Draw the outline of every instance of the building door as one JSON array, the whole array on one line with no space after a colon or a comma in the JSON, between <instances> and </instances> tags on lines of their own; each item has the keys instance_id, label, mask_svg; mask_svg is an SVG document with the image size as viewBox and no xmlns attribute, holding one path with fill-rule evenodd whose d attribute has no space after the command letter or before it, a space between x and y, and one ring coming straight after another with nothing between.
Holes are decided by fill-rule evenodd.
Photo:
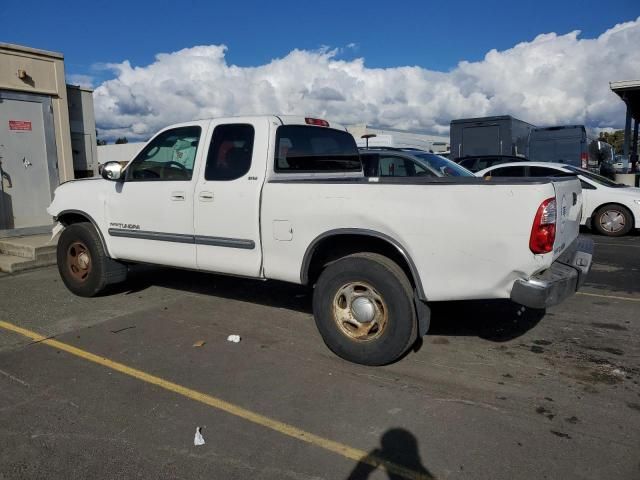
<instances>
[{"instance_id":1,"label":"building door","mask_svg":"<svg viewBox=\"0 0 640 480\"><path fill-rule=\"evenodd\" d=\"M57 158L53 133L53 117L50 98L45 96L0 92L0 236L43 232L51 228L52 218L45 212L52 199L52 192L58 182L57 167Z\"/></svg>"}]
</instances>

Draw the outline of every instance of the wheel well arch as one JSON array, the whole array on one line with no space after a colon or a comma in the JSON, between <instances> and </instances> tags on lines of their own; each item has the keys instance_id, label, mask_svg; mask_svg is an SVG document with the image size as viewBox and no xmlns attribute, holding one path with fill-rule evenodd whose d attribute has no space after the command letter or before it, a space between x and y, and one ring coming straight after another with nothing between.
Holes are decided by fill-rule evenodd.
<instances>
[{"instance_id":1,"label":"wheel well arch","mask_svg":"<svg viewBox=\"0 0 640 480\"><path fill-rule=\"evenodd\" d=\"M419 300L427 300L417 268L404 247L392 237L376 231L364 229L336 229L324 233L315 238L308 247L303 258L300 276L302 285L314 284L325 266L330 262L351 254L361 252L377 253L386 256L398 264L404 271L416 292Z\"/></svg>"},{"instance_id":2,"label":"wheel well arch","mask_svg":"<svg viewBox=\"0 0 640 480\"><path fill-rule=\"evenodd\" d=\"M595 220L596 212L602 208L606 206L615 206L624 208L630 214L632 223L632 228L636 227L635 226L635 222L636 220L633 211L628 207L623 204L616 202L606 202L599 205L593 209L591 216L592 221Z\"/></svg>"},{"instance_id":3,"label":"wheel well arch","mask_svg":"<svg viewBox=\"0 0 640 480\"><path fill-rule=\"evenodd\" d=\"M97 232L99 236L103 248L109 257L110 256L107 244L101 231L94 219L90 215L85 212L77 210L66 210L59 213L54 219L65 227L77 223L91 223Z\"/></svg>"}]
</instances>

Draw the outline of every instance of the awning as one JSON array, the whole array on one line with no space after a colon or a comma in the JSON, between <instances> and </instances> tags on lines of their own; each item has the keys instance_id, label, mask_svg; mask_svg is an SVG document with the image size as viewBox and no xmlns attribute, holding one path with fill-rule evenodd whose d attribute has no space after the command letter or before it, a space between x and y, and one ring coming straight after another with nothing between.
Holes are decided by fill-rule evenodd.
<instances>
[{"instance_id":1,"label":"awning","mask_svg":"<svg viewBox=\"0 0 640 480\"><path fill-rule=\"evenodd\" d=\"M628 80L622 81L610 82L610 89L619 96L626 104L632 117L637 121L640 121L640 80Z\"/></svg>"}]
</instances>

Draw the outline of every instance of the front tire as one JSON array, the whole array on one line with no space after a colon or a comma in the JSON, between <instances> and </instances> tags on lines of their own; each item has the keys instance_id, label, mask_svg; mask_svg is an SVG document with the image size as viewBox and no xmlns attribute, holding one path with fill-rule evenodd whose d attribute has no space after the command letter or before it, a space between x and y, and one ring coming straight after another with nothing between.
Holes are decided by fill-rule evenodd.
<instances>
[{"instance_id":1,"label":"front tire","mask_svg":"<svg viewBox=\"0 0 640 480\"><path fill-rule=\"evenodd\" d=\"M596 231L602 235L613 237L623 236L629 233L633 226L633 218L631 212L625 207L621 205L610 204L599 207L594 214L592 223Z\"/></svg>"},{"instance_id":2,"label":"front tire","mask_svg":"<svg viewBox=\"0 0 640 480\"><path fill-rule=\"evenodd\" d=\"M383 365L393 362L404 354L417 338L417 318L413 302L412 287L405 273L397 264L384 256L372 253L357 253L332 262L321 274L315 287L313 299L313 311L317 327L325 343L335 354L349 361L366 365Z\"/></svg>"},{"instance_id":3,"label":"front tire","mask_svg":"<svg viewBox=\"0 0 640 480\"><path fill-rule=\"evenodd\" d=\"M108 284L114 283L126 279L127 267L109 258L104 250L96 229L89 223L76 223L65 228L60 237L57 248L57 263L59 272L64 283L71 292L81 297L92 297L102 292Z\"/></svg>"}]
</instances>

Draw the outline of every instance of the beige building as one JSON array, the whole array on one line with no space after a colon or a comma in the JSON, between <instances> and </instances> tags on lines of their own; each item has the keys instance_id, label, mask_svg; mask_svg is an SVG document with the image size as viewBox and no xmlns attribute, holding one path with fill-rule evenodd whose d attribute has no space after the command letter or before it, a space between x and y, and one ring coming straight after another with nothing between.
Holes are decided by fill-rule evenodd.
<instances>
[{"instance_id":1,"label":"beige building","mask_svg":"<svg viewBox=\"0 0 640 480\"><path fill-rule=\"evenodd\" d=\"M0 176L0 237L35 233L51 228L51 218L45 211L58 184L74 178L74 164L73 160L63 54L9 44L0 43Z\"/></svg>"}]
</instances>

